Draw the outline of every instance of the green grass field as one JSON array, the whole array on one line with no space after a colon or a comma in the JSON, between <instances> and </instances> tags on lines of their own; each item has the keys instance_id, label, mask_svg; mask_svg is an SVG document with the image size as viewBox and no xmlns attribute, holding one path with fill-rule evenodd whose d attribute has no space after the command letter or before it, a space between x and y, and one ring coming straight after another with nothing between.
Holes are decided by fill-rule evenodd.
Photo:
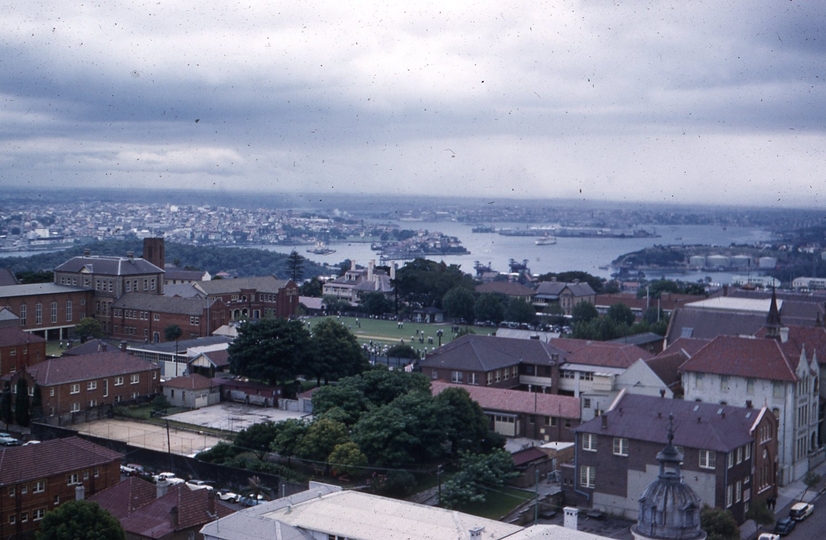
<instances>
[{"instance_id":1,"label":"green grass field","mask_svg":"<svg viewBox=\"0 0 826 540\"><path fill-rule=\"evenodd\" d=\"M331 317L318 317L309 319L310 326L325 319L331 319L346 325L356 337L360 343L368 343L372 340L374 344L378 343L392 345L399 344L403 338L404 342L416 348L427 347L429 351L431 347L438 347L439 341L437 333L440 329L443 334L440 343L445 344L453 340L455 336L452 331L453 325L449 323L430 324L405 321L400 329L396 321L365 318L329 316ZM484 335L495 332L496 328L471 326L469 327L475 334ZM433 344L429 343L429 338L433 338ZM423 344L418 340L423 336Z\"/></svg>"},{"instance_id":2,"label":"green grass field","mask_svg":"<svg viewBox=\"0 0 826 540\"><path fill-rule=\"evenodd\" d=\"M526 501L533 499L534 494L529 492L509 487L491 489L487 490L485 495L486 499L485 503L470 505L456 509L460 511L486 518L495 520L499 520L511 512L512 510Z\"/></svg>"}]
</instances>

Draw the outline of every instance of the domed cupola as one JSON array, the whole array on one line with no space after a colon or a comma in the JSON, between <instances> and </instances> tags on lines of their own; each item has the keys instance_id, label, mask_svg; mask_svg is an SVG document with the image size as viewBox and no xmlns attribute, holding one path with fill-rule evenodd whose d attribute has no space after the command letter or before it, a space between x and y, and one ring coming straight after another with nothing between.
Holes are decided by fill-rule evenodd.
<instances>
[{"instance_id":1,"label":"domed cupola","mask_svg":"<svg viewBox=\"0 0 826 540\"><path fill-rule=\"evenodd\" d=\"M700 527L700 499L690 487L683 482L681 467L683 455L672 443L674 435L673 422L673 415L669 415L668 442L665 448L656 457L660 464L660 471L657 479L648 485L639 501L639 515L637 524L632 527L634 538L638 540L705 540L706 534Z\"/></svg>"}]
</instances>

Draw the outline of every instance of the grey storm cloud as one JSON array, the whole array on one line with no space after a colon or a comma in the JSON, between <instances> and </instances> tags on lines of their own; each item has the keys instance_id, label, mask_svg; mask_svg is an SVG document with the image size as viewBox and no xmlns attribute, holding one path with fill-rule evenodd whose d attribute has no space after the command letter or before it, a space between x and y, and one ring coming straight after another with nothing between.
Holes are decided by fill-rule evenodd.
<instances>
[{"instance_id":1,"label":"grey storm cloud","mask_svg":"<svg viewBox=\"0 0 826 540\"><path fill-rule=\"evenodd\" d=\"M57 185L235 188L295 192L320 190L513 197L704 202L712 199L733 204L817 205L823 203L824 143L824 20L826 4L761 0L724 2L558 1L473 5L457 2L196 2L163 1L103 3L5 2L0 40L0 183L38 188Z\"/></svg>"}]
</instances>

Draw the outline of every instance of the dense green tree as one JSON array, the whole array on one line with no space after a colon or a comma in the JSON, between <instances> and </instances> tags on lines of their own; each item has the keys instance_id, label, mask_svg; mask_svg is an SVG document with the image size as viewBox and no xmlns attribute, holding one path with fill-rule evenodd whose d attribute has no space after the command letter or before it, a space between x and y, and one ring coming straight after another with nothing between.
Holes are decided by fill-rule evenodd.
<instances>
[{"instance_id":1,"label":"dense green tree","mask_svg":"<svg viewBox=\"0 0 826 540\"><path fill-rule=\"evenodd\" d=\"M39 528L35 535L37 540L125 540L126 535L118 519L95 503L87 500L74 500L65 502L58 507L46 513L45 517L41 520Z\"/></svg>"},{"instance_id":2,"label":"dense green tree","mask_svg":"<svg viewBox=\"0 0 826 540\"><path fill-rule=\"evenodd\" d=\"M369 367L364 351L355 337L346 326L332 319L325 319L313 326L311 340L312 346L309 360L306 365L311 367L303 375L316 377L318 383L323 378L325 382L337 380L341 378L357 375Z\"/></svg>"},{"instance_id":3,"label":"dense green tree","mask_svg":"<svg viewBox=\"0 0 826 540\"><path fill-rule=\"evenodd\" d=\"M101 323L97 319L90 317L85 317L76 324L72 330L73 334L83 343L90 338L98 339L103 337L104 334Z\"/></svg>"},{"instance_id":4,"label":"dense green tree","mask_svg":"<svg viewBox=\"0 0 826 540\"><path fill-rule=\"evenodd\" d=\"M39 271L22 271L15 274L16 278L20 284L49 283L54 283L54 277L53 272L49 271L37 270Z\"/></svg>"},{"instance_id":5,"label":"dense green tree","mask_svg":"<svg viewBox=\"0 0 826 540\"><path fill-rule=\"evenodd\" d=\"M450 444L450 452L455 453L466 451L474 453L485 453L501 446L504 441L489 429L489 419L477 402L473 401L467 391L462 388L449 388L436 395L435 400L440 417L440 423L446 439Z\"/></svg>"},{"instance_id":6,"label":"dense green tree","mask_svg":"<svg viewBox=\"0 0 826 540\"><path fill-rule=\"evenodd\" d=\"M358 474L362 469L368 465L367 457L363 454L356 443L352 442L347 442L336 445L326 460L331 464L334 475L338 475L349 474L349 475Z\"/></svg>"},{"instance_id":7,"label":"dense green tree","mask_svg":"<svg viewBox=\"0 0 826 540\"><path fill-rule=\"evenodd\" d=\"M452 264L448 265L443 262L437 262L421 258L409 262L396 272L395 286L400 298L404 301L417 306L426 307L432 306L440 307L445 294L454 287L461 286L472 289L473 285L471 276L461 271L460 266Z\"/></svg>"},{"instance_id":8,"label":"dense green tree","mask_svg":"<svg viewBox=\"0 0 826 540\"><path fill-rule=\"evenodd\" d=\"M564 311L560 305L556 303L549 303L545 308L543 312L547 315L545 319L548 324L556 326L565 326L567 322L564 316Z\"/></svg>"},{"instance_id":9,"label":"dense green tree","mask_svg":"<svg viewBox=\"0 0 826 540\"><path fill-rule=\"evenodd\" d=\"M31 418L36 419L40 419L42 415L42 392L40 386L37 384L35 384L32 397L31 404Z\"/></svg>"},{"instance_id":10,"label":"dense green tree","mask_svg":"<svg viewBox=\"0 0 826 540\"><path fill-rule=\"evenodd\" d=\"M384 293L378 292L370 292L363 295L361 299L361 307L364 312L370 315L374 315L379 316L384 314L393 312L394 308L393 302Z\"/></svg>"},{"instance_id":11,"label":"dense green tree","mask_svg":"<svg viewBox=\"0 0 826 540\"><path fill-rule=\"evenodd\" d=\"M30 398L28 394L28 384L25 377L19 377L16 386L16 390L14 416L15 423L23 427L28 427L30 423Z\"/></svg>"},{"instance_id":12,"label":"dense green tree","mask_svg":"<svg viewBox=\"0 0 826 540\"><path fill-rule=\"evenodd\" d=\"M332 295L326 295L321 299L327 313L337 313L348 310L352 308L351 304L347 301L336 297Z\"/></svg>"},{"instance_id":13,"label":"dense green tree","mask_svg":"<svg viewBox=\"0 0 826 540\"><path fill-rule=\"evenodd\" d=\"M583 301L576 304L572 309L572 319L573 323L584 322L586 323L598 318L599 314L595 306L589 302Z\"/></svg>"},{"instance_id":14,"label":"dense green tree","mask_svg":"<svg viewBox=\"0 0 826 540\"><path fill-rule=\"evenodd\" d=\"M349 441L349 435L347 426L340 422L327 418L322 417L311 423L298 446L296 449L296 454L299 458L319 462L325 462L336 446L343 444Z\"/></svg>"},{"instance_id":15,"label":"dense green tree","mask_svg":"<svg viewBox=\"0 0 826 540\"><path fill-rule=\"evenodd\" d=\"M9 383L5 382L2 393L0 396L0 413L2 413L2 419L7 427L14 421L12 404L13 394L11 393Z\"/></svg>"},{"instance_id":16,"label":"dense green tree","mask_svg":"<svg viewBox=\"0 0 826 540\"><path fill-rule=\"evenodd\" d=\"M270 383L286 383L303 370L311 345L311 336L302 321L276 318L245 322L240 325L238 335L228 349L230 357L230 366L232 373L266 381Z\"/></svg>"},{"instance_id":17,"label":"dense green tree","mask_svg":"<svg viewBox=\"0 0 826 540\"><path fill-rule=\"evenodd\" d=\"M317 298L322 296L323 288L323 284L317 277L313 277L299 286L299 291L301 296L313 297Z\"/></svg>"},{"instance_id":18,"label":"dense green tree","mask_svg":"<svg viewBox=\"0 0 826 540\"><path fill-rule=\"evenodd\" d=\"M230 461L243 451L243 450L229 443L221 441L210 449L198 453L195 457L199 460L213 463L222 464Z\"/></svg>"},{"instance_id":19,"label":"dense green tree","mask_svg":"<svg viewBox=\"0 0 826 540\"><path fill-rule=\"evenodd\" d=\"M532 304L522 299L516 298L512 298L508 303L504 316L504 320L520 323L524 323L533 324L536 320L536 311Z\"/></svg>"},{"instance_id":20,"label":"dense green tree","mask_svg":"<svg viewBox=\"0 0 826 540\"><path fill-rule=\"evenodd\" d=\"M605 316L596 318L586 322L585 321L575 322L572 329L573 337L577 339L601 341L607 341L625 336L629 333L629 328L623 324L619 324L609 317Z\"/></svg>"},{"instance_id":21,"label":"dense green tree","mask_svg":"<svg viewBox=\"0 0 826 540\"><path fill-rule=\"evenodd\" d=\"M287 257L285 261L287 270L287 274L292 281L297 284L304 278L304 269L306 258L300 255L294 248Z\"/></svg>"},{"instance_id":22,"label":"dense green tree","mask_svg":"<svg viewBox=\"0 0 826 540\"><path fill-rule=\"evenodd\" d=\"M183 333L182 329L178 325L174 324L168 326L164 328L164 333L165 341L169 342L174 341L177 343Z\"/></svg>"},{"instance_id":23,"label":"dense green tree","mask_svg":"<svg viewBox=\"0 0 826 540\"><path fill-rule=\"evenodd\" d=\"M714 507L704 506L700 513L701 523L701 527L708 535L706 540L740 540L739 528L730 510Z\"/></svg>"},{"instance_id":24,"label":"dense green tree","mask_svg":"<svg viewBox=\"0 0 826 540\"><path fill-rule=\"evenodd\" d=\"M172 406L171 404L163 393L159 393L152 401L152 411L156 413L162 414L166 414L167 410Z\"/></svg>"},{"instance_id":25,"label":"dense green tree","mask_svg":"<svg viewBox=\"0 0 826 540\"><path fill-rule=\"evenodd\" d=\"M254 500L260 496L266 499L271 499L274 493L272 489L267 486L259 476L254 475L247 479L247 484L242 491L243 495L247 496Z\"/></svg>"},{"instance_id":26,"label":"dense green tree","mask_svg":"<svg viewBox=\"0 0 826 540\"><path fill-rule=\"evenodd\" d=\"M475 297L473 291L463 286L451 288L445 295L442 300L442 306L447 316L455 320L463 320L468 323L472 323L475 319L474 311Z\"/></svg>"},{"instance_id":27,"label":"dense green tree","mask_svg":"<svg viewBox=\"0 0 826 540\"><path fill-rule=\"evenodd\" d=\"M616 303L610 306L606 315L609 318L616 323L620 325L630 326L634 324L635 320L635 316L630 307L622 303Z\"/></svg>"},{"instance_id":28,"label":"dense green tree","mask_svg":"<svg viewBox=\"0 0 826 540\"><path fill-rule=\"evenodd\" d=\"M369 401L365 396L361 388L353 384L340 383L335 385L326 385L316 390L313 394L312 400L314 416L321 416L335 410L335 416L341 421L350 426L357 422L362 413L370 409L371 405Z\"/></svg>"},{"instance_id":29,"label":"dense green tree","mask_svg":"<svg viewBox=\"0 0 826 540\"><path fill-rule=\"evenodd\" d=\"M477 321L490 321L497 325L504 320L504 315L505 309L503 303L503 297L495 293L484 293L478 297L474 305L474 312Z\"/></svg>"},{"instance_id":30,"label":"dense green tree","mask_svg":"<svg viewBox=\"0 0 826 540\"><path fill-rule=\"evenodd\" d=\"M240 431L235 435L234 444L239 448L256 453L259 459L263 460L267 453L270 451L271 445L276 438L279 432L277 424L271 421L255 423Z\"/></svg>"},{"instance_id":31,"label":"dense green tree","mask_svg":"<svg viewBox=\"0 0 826 540\"><path fill-rule=\"evenodd\" d=\"M419 353L408 344L396 344L388 349L386 353L386 357L396 358L419 359Z\"/></svg>"},{"instance_id":32,"label":"dense green tree","mask_svg":"<svg viewBox=\"0 0 826 540\"><path fill-rule=\"evenodd\" d=\"M427 377L421 373L409 373L397 370L392 371L380 368L364 372L360 378L351 378L350 380L358 384L368 401L374 406L379 407L390 403L399 397L415 391L429 392L430 383Z\"/></svg>"},{"instance_id":33,"label":"dense green tree","mask_svg":"<svg viewBox=\"0 0 826 540\"><path fill-rule=\"evenodd\" d=\"M308 423L302 420L296 419L287 419L277 424L279 430L275 439L271 445L271 449L283 457L287 457L289 462L291 456L295 455L298 448L309 427Z\"/></svg>"},{"instance_id":34,"label":"dense green tree","mask_svg":"<svg viewBox=\"0 0 826 540\"><path fill-rule=\"evenodd\" d=\"M444 484L440 503L447 508L455 508L473 504L485 503L486 493L488 489L502 488L507 480L513 478L518 474L514 470L514 463L510 453L501 449L487 454L476 454L466 453L462 455L459 471L448 481Z\"/></svg>"}]
</instances>

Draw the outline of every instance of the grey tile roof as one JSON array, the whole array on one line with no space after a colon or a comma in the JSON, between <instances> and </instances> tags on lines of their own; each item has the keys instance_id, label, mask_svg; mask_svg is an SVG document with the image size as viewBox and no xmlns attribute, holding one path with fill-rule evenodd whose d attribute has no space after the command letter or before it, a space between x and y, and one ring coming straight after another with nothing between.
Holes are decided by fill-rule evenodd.
<instances>
[{"instance_id":1,"label":"grey tile roof","mask_svg":"<svg viewBox=\"0 0 826 540\"><path fill-rule=\"evenodd\" d=\"M457 339L436 350L419 365L423 367L439 367L467 371L485 372L517 365L521 363L551 365L564 361L565 351L538 340L530 340L503 338L468 334ZM554 361L552 355L558 355L558 359Z\"/></svg>"},{"instance_id":2,"label":"grey tile roof","mask_svg":"<svg viewBox=\"0 0 826 540\"><path fill-rule=\"evenodd\" d=\"M100 275L122 276L133 275L154 274L163 273L164 271L153 264L141 258L118 257L106 256L79 256L71 259L55 268L54 272L65 272L76 273L86 268L92 273Z\"/></svg>"},{"instance_id":3,"label":"grey tile roof","mask_svg":"<svg viewBox=\"0 0 826 540\"><path fill-rule=\"evenodd\" d=\"M113 303L111 307L121 309L128 309L168 313L182 314L192 316L201 316L204 310L207 306L207 300L200 298L193 298L171 297L163 295L138 293L127 293Z\"/></svg>"},{"instance_id":4,"label":"grey tile roof","mask_svg":"<svg viewBox=\"0 0 826 540\"><path fill-rule=\"evenodd\" d=\"M705 339L712 339L720 335L752 335L765 325L767 313L738 312L696 309L687 307L678 309L673 312L666 337L669 344L681 337Z\"/></svg>"},{"instance_id":5,"label":"grey tile roof","mask_svg":"<svg viewBox=\"0 0 826 540\"><path fill-rule=\"evenodd\" d=\"M12 447L0 447L0 486L12 484L23 481L44 478L62 473L106 464L122 458L121 454L76 437L43 441L36 445Z\"/></svg>"},{"instance_id":6,"label":"grey tile roof","mask_svg":"<svg viewBox=\"0 0 826 540\"><path fill-rule=\"evenodd\" d=\"M576 283L570 283L549 281L539 283L536 292L537 295L557 296L566 288L570 290L575 297L595 295L596 294L589 284L584 282Z\"/></svg>"},{"instance_id":7,"label":"grey tile roof","mask_svg":"<svg viewBox=\"0 0 826 540\"><path fill-rule=\"evenodd\" d=\"M101 377L108 377L148 371L159 369L157 365L121 351L111 351L85 355L69 356L46 360L28 367L27 371L39 385L46 386L88 380Z\"/></svg>"},{"instance_id":8,"label":"grey tile roof","mask_svg":"<svg viewBox=\"0 0 826 540\"><path fill-rule=\"evenodd\" d=\"M269 276L260 276L230 279L222 279L203 282L199 282L198 285L203 291L210 295L227 294L238 292L243 289L253 289L259 292L270 293L277 293L289 283L289 280L283 280L271 275Z\"/></svg>"},{"instance_id":9,"label":"grey tile roof","mask_svg":"<svg viewBox=\"0 0 826 540\"><path fill-rule=\"evenodd\" d=\"M60 285L53 283L36 283L34 284L25 284L4 286L0 287L0 298L18 297L21 296L54 294L63 294L89 290L88 288Z\"/></svg>"},{"instance_id":10,"label":"grey tile roof","mask_svg":"<svg viewBox=\"0 0 826 540\"><path fill-rule=\"evenodd\" d=\"M134 342L129 343L128 347L130 350L156 352L162 353L173 354L177 351L182 354L189 348L224 343L231 343L232 339L225 336L207 336L198 338L185 340L179 340L177 344L177 350L175 341L170 342L156 343Z\"/></svg>"},{"instance_id":11,"label":"grey tile roof","mask_svg":"<svg viewBox=\"0 0 826 540\"><path fill-rule=\"evenodd\" d=\"M0 286L5 286L14 285L18 283L18 282L14 274L10 269L6 268L0 268Z\"/></svg>"},{"instance_id":12,"label":"grey tile roof","mask_svg":"<svg viewBox=\"0 0 826 540\"><path fill-rule=\"evenodd\" d=\"M663 444L667 443L667 430L670 414L674 414L674 444L690 448L728 452L753 440L749 432L759 415L767 413L765 409L752 409L723 405L630 394L625 394L613 408L605 413L606 421L598 417L575 428L577 433L592 433L601 436L620 437Z\"/></svg>"}]
</instances>

